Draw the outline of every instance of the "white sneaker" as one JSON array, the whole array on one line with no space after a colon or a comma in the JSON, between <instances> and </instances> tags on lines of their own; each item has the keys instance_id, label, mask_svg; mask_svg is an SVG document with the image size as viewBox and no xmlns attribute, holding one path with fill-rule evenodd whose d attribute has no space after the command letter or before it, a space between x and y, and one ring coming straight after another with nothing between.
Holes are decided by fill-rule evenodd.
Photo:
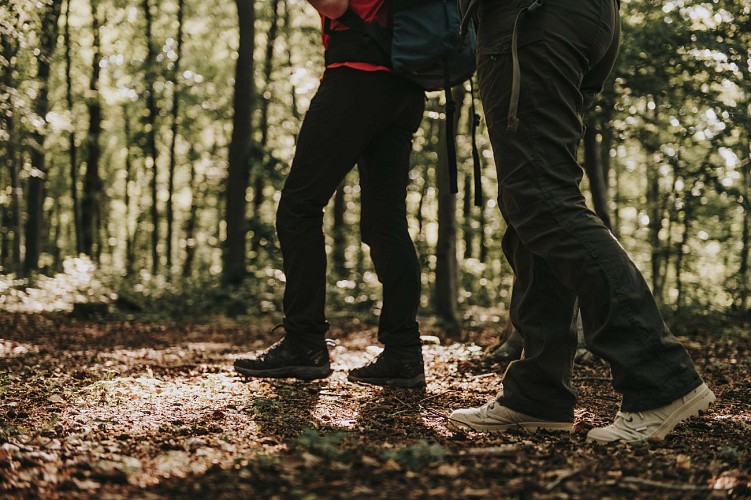
<instances>
[{"instance_id":1,"label":"white sneaker","mask_svg":"<svg viewBox=\"0 0 751 500\"><path fill-rule=\"evenodd\" d=\"M454 430L469 430L491 432L502 432L512 429L523 429L530 432L535 432L540 429L547 430L573 432L573 422L557 422L544 420L521 413L508 408L493 400L484 405L477 408L461 409L453 411L449 417L448 427Z\"/></svg>"},{"instance_id":2,"label":"white sneaker","mask_svg":"<svg viewBox=\"0 0 751 500\"><path fill-rule=\"evenodd\" d=\"M650 439L662 439L681 422L706 410L716 399L713 393L703 382L701 385L684 396L663 407L639 412L618 412L613 424L600 428L595 428L589 431L586 439L605 443L616 441L632 442Z\"/></svg>"}]
</instances>

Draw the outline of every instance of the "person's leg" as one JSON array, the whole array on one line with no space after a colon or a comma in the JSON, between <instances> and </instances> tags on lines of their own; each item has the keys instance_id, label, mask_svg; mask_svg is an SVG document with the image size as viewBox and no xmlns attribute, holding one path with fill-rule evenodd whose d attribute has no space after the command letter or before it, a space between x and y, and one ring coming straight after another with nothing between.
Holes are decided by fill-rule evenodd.
<instances>
[{"instance_id":1,"label":"person's leg","mask_svg":"<svg viewBox=\"0 0 751 500\"><path fill-rule=\"evenodd\" d=\"M379 85L381 80L375 75L345 67L327 71L305 117L299 134L297 148L290 172L283 189L277 212L277 232L282 253L286 284L283 302L285 316L283 324L288 335L306 343L323 345L328 325L324 313L326 290L326 259L324 237L322 230L323 209L344 177L353 167L377 132L383 105Z\"/></svg>"},{"instance_id":2,"label":"person's leg","mask_svg":"<svg viewBox=\"0 0 751 500\"><path fill-rule=\"evenodd\" d=\"M593 212L587 208L579 188L582 173L576 159L576 148L582 133L581 116L584 104L581 85L585 75L606 57L614 55L612 48L618 20L613 1L580 2L573 0L546 0L543 6L530 13L519 26L518 60L520 64L522 84L518 110L518 129L507 128L512 76L511 31L515 17L514 8L502 2L483 3L481 9L479 71L480 89L498 170L500 201L505 216L525 248L549 265L550 275L534 273L534 282L553 280L552 286L564 286L579 297L584 324L585 338L592 351L610 362L614 388L623 394L622 410L639 412L671 403L701 384L687 353L666 328L646 283L621 246ZM527 395L536 392L536 379L517 377L513 370L508 370L504 382L525 388ZM512 397L508 402L511 411L527 411L536 416L545 414L547 405L537 408L518 406ZM542 313L544 305L529 303L524 305ZM533 330L521 333L526 337L543 335Z\"/></svg>"},{"instance_id":3,"label":"person's leg","mask_svg":"<svg viewBox=\"0 0 751 500\"><path fill-rule=\"evenodd\" d=\"M383 305L380 317L378 338L384 345L384 352L375 362L350 372L350 381L407 387L421 387L425 381L419 329L416 316L420 300L421 279L418 259L408 229L406 215L406 199L413 135L421 122L424 106L424 93L412 84L390 76L388 85L394 92L393 104L388 110L393 122L370 143L359 163L361 191L361 233L363 242L369 245L376 272L383 287Z\"/></svg>"},{"instance_id":4,"label":"person's leg","mask_svg":"<svg viewBox=\"0 0 751 500\"><path fill-rule=\"evenodd\" d=\"M513 288L510 309L511 320L524 339L523 356L509 365L503 379L503 392L498 399L499 403L520 412L553 421L572 422L574 418L575 392L570 383L572 365L577 346L576 326L574 320L576 297L570 290L560 285L546 261L532 253L524 246L514 228L509 225L503 238L503 250L513 269L516 277Z\"/></svg>"},{"instance_id":5,"label":"person's leg","mask_svg":"<svg viewBox=\"0 0 751 500\"><path fill-rule=\"evenodd\" d=\"M383 286L383 304L379 324L379 340L390 350L419 350L420 342L416 315L420 300L420 270L416 252L407 227L406 210L406 191L409 180L409 160L414 130L410 125L418 126L422 113L422 99L411 105L409 127L402 125L389 128L370 144L359 164L361 191L361 234L363 242L370 246L370 251L378 277Z\"/></svg>"},{"instance_id":6,"label":"person's leg","mask_svg":"<svg viewBox=\"0 0 751 500\"><path fill-rule=\"evenodd\" d=\"M283 256L286 285L284 297L284 339L256 357L235 360L235 370L245 375L267 377L322 378L331 373L324 335L328 328L324 313L326 278L326 258L322 228L323 209L344 177L384 125L384 110L388 102L388 94L383 91L382 78L376 74L344 68L327 71L305 117L298 139L298 145L289 176L283 189L277 213L277 231Z\"/></svg>"}]
</instances>

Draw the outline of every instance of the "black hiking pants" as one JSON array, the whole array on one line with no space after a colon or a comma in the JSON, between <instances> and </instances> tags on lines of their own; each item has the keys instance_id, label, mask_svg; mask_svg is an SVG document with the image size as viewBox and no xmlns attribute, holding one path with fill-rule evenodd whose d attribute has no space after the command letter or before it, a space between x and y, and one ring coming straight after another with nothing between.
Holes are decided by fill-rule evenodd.
<instances>
[{"instance_id":1,"label":"black hiking pants","mask_svg":"<svg viewBox=\"0 0 751 500\"><path fill-rule=\"evenodd\" d=\"M512 36L517 15L534 0L482 0L479 10L478 49L479 85L498 173L499 206L507 225L502 247L516 274L510 309L512 322L524 338L524 357L507 368L499 401L510 409L555 421L571 421L576 397L570 377L577 340L573 318L577 297L581 309L585 340L590 350L610 363L614 388L623 395L622 410L633 412L661 407L685 395L702 383L686 351L667 328L643 276L608 229L586 205L579 186L583 174L575 153L583 131L582 116L613 67L619 44L620 22L616 0L543 0L543 5L521 15L517 24L517 51L521 80L516 131L509 129L514 55Z\"/></svg>"},{"instance_id":2,"label":"black hiking pants","mask_svg":"<svg viewBox=\"0 0 751 500\"><path fill-rule=\"evenodd\" d=\"M383 71L370 72L341 67L326 70L317 92L303 121L291 170L283 189L277 212L276 226L282 252L286 285L283 302L285 316L283 323L288 336L313 345L324 345L324 336L329 327L324 312L327 280L325 243L322 230L323 210L347 173L358 163L361 191L361 238L369 245L376 272L383 287L383 303L379 325L379 339L389 350L413 350L421 345L416 315L420 297L420 271L416 253L408 231L405 202L413 135L421 121L424 108L424 93L418 86Z\"/></svg>"}]
</instances>

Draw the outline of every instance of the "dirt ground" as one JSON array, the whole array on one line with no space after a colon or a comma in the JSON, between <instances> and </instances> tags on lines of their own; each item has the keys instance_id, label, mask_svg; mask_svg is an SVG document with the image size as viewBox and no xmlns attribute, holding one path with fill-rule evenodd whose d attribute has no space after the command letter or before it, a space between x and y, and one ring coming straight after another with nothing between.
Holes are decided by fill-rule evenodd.
<instances>
[{"instance_id":1,"label":"dirt ground","mask_svg":"<svg viewBox=\"0 0 751 500\"><path fill-rule=\"evenodd\" d=\"M718 400L708 413L682 424L665 441L603 446L585 442L588 429L612 421L620 400L610 387L608 366L595 358L576 366L575 383L580 395L574 434L508 432L502 435L453 433L446 428L446 417L452 408L480 405L498 393L503 366L483 361L483 349L494 342L501 325L489 325L466 333L466 342L425 345L428 385L425 391L385 389L346 382L346 370L374 358L375 327L353 320L341 321L330 332L339 344L332 351L335 373L325 381L247 380L232 373L232 359L267 346L272 340L270 318L257 319L252 325L220 319L210 324L147 323L132 321L79 321L62 314L27 315L0 313L0 497L15 498L164 498L420 498L613 498L636 497L664 498L751 497L751 343L748 336L698 331L683 339Z\"/></svg>"}]
</instances>

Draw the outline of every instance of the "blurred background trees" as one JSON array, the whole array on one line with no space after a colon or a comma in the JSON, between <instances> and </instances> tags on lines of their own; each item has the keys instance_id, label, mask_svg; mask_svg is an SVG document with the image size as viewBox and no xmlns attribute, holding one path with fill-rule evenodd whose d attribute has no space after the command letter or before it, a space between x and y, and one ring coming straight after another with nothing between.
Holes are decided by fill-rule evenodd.
<instances>
[{"instance_id":1,"label":"blurred background trees","mask_svg":"<svg viewBox=\"0 0 751 500\"><path fill-rule=\"evenodd\" d=\"M319 19L305 0L215 2L192 0L11 0L0 5L0 276L22 288L37 276L61 271L65 260L86 254L121 294L144 303L165 292L186 297L191 312L214 307L231 312L279 311L283 277L274 228L275 206L294 152L296 134L322 72ZM586 119L587 132L579 152L591 179L592 206L603 216L647 277L659 301L672 311L746 314L749 308L749 205L751 129L751 7L745 0L623 0L623 48L612 78ZM503 225L497 206L492 153L481 122L477 138L483 161L484 207L472 206L470 94L459 88L454 93L463 104L458 119L461 193L454 199L445 190L442 95L430 93L423 123L415 139L408 205L410 227L423 263L424 307L454 329L464 320L504 314L513 276L499 249ZM378 285L367 250L359 241L359 189L356 169L347 177L325 213L329 246L332 308L350 313L378 309Z\"/></svg>"}]
</instances>

